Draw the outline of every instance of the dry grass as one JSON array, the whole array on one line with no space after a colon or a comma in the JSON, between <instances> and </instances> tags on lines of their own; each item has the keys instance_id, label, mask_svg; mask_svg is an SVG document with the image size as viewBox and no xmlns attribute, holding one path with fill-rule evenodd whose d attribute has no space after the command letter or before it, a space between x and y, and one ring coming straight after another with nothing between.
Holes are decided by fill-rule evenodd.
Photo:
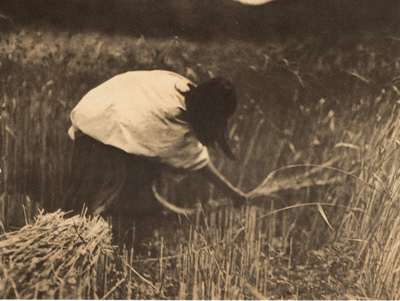
<instances>
[{"instance_id":1,"label":"dry grass","mask_svg":"<svg viewBox=\"0 0 400 301\"><path fill-rule=\"evenodd\" d=\"M344 216L338 236L342 235L356 247L362 267L363 280L365 284L364 288L367 295L387 299L400 299L399 277L400 257L399 253L400 239L399 215L400 211L399 198L399 173L400 163L399 158L400 144L398 139L400 134L399 105L395 103L377 112L376 116L377 120L369 128L365 128L365 135L352 140L358 151L346 155L357 160L359 168L357 174L361 181L354 182L353 194L349 200L349 206L357 207L362 209L363 213L349 212Z\"/></svg>"},{"instance_id":2,"label":"dry grass","mask_svg":"<svg viewBox=\"0 0 400 301\"><path fill-rule=\"evenodd\" d=\"M12 298L23 299L49 299L78 298L82 297L92 299L101 296L100 290L103 289L101 279L109 273L110 265L105 265L106 260L111 261L115 252L111 246L111 237L110 228L106 222L99 217L88 219L77 216L65 219L63 212L58 211L50 214L39 214L33 224L27 225L18 231L6 233L0 237L1 275L0 289L3 298L8 299Z\"/></svg>"},{"instance_id":3,"label":"dry grass","mask_svg":"<svg viewBox=\"0 0 400 301\"><path fill-rule=\"evenodd\" d=\"M190 42L177 39L155 39L101 36L96 34L39 33L28 31L10 35L0 42L2 67L6 76L1 77L2 126L1 131L2 189L0 218L8 232L18 219L18 226L33 218L36 204L54 212L66 186L71 145L66 135L69 111L87 90L115 74L129 70L158 68L176 71L199 82L211 76L225 76L237 85L241 104L231 124L230 136L236 147L237 162L228 162L217 152L212 153L217 166L232 182L250 193L254 206L237 211L228 207L210 211L207 206L198 210L194 218L179 217L178 229L170 228L171 221L167 220L158 238L149 237L158 256L134 259L125 252L121 264L110 269L119 276L104 280L94 289L93 280L77 281L82 290L61 290L61 297L154 298L244 299L281 298L328 299L343 298L371 298L398 299L400 229L398 193L399 181L399 83L400 65L398 41L380 36L342 37L340 41L290 40L277 44L268 42L257 46L237 41L223 41L219 44ZM57 223L69 227L74 250L63 264L51 268L48 261L39 266L42 251L52 249L44 256L54 256L56 247L46 243L56 239L50 221L40 240L33 232L23 241L9 241L9 250L15 251L42 243L43 247L24 255L35 270L54 276L57 269L71 263L73 258L86 263L87 271L92 271L90 252L80 257L76 250L87 250L76 230L60 216ZM222 198L218 193L203 186L193 177L179 184L169 183L163 193L168 200L176 200L178 204L212 200L220 202ZM20 288L19 274L25 269L15 269L7 277L7 297L22 296L26 290L34 294L36 287ZM60 281L55 278L46 281L58 289L48 292L58 298ZM80 235L88 240L91 232L82 226ZM20 231L6 235L25 237L29 232ZM98 219L84 221L77 219L76 223L103 223ZM102 254L98 245L93 244L93 251ZM97 277L108 277L106 273L97 273Z\"/></svg>"},{"instance_id":4,"label":"dry grass","mask_svg":"<svg viewBox=\"0 0 400 301\"><path fill-rule=\"evenodd\" d=\"M117 299L132 298L132 292L142 290L142 287L150 288L151 296L156 297L160 290L131 266L132 259L124 249L120 253L116 246L112 245L112 236L109 224L100 217L87 218L80 215L66 218L64 212L60 210L46 214L40 212L32 224L28 224L19 230L0 235L0 287L1 297L7 299ZM149 296L145 294L141 296Z\"/></svg>"}]
</instances>

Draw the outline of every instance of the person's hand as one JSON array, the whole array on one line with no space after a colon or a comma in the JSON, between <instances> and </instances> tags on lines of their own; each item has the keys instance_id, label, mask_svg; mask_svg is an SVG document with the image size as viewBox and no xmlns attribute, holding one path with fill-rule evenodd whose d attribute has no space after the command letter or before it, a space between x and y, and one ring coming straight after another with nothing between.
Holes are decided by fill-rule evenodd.
<instances>
[{"instance_id":1,"label":"person's hand","mask_svg":"<svg viewBox=\"0 0 400 301\"><path fill-rule=\"evenodd\" d=\"M208 179L211 183L221 190L227 195L229 199L233 200L233 203L236 208L247 204L248 199L247 194L242 191L238 188L233 186L228 180L224 178L210 161L205 167L199 170L204 177Z\"/></svg>"},{"instance_id":2,"label":"person's hand","mask_svg":"<svg viewBox=\"0 0 400 301\"><path fill-rule=\"evenodd\" d=\"M233 204L235 208L238 208L242 206L247 204L248 199L247 194L242 191L238 189L235 195L232 196L233 200Z\"/></svg>"}]
</instances>

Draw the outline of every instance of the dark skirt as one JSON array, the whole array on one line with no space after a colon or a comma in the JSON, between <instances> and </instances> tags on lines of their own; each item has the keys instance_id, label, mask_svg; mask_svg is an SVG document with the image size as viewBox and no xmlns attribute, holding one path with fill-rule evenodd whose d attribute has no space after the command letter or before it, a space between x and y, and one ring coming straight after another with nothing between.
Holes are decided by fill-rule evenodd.
<instances>
[{"instance_id":1,"label":"dark skirt","mask_svg":"<svg viewBox=\"0 0 400 301\"><path fill-rule=\"evenodd\" d=\"M160 165L145 158L133 155L111 146L106 145L82 133L77 133L75 141L72 159L72 173L70 185L63 199L63 209L67 211L72 210L76 213L81 213L84 205L87 209L89 214L100 214L105 217L112 217L113 231L116 238L120 242L126 231L134 222L147 216L156 215L161 212L161 206L154 197L152 190L152 184L160 175Z\"/></svg>"}]
</instances>

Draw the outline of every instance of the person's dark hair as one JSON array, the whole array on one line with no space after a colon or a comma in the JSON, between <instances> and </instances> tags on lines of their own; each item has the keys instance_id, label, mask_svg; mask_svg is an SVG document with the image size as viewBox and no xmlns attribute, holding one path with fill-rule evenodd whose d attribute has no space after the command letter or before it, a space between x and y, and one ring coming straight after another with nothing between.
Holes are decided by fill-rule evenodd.
<instances>
[{"instance_id":1,"label":"person's dark hair","mask_svg":"<svg viewBox=\"0 0 400 301\"><path fill-rule=\"evenodd\" d=\"M221 78L212 78L197 86L189 84L190 91L181 93L185 96L185 100L187 112L187 118L197 137L202 144L208 147L212 147L218 144L226 155L231 159L235 159L228 142L227 123L229 118L233 115L237 107L236 94L233 86L228 80Z\"/></svg>"}]
</instances>

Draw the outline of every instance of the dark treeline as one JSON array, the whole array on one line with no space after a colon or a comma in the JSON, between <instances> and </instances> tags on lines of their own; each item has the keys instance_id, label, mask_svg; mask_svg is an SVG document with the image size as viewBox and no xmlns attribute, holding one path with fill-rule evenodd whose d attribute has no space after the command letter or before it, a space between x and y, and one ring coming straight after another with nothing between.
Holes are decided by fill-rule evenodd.
<instances>
[{"instance_id":1,"label":"dark treeline","mask_svg":"<svg viewBox=\"0 0 400 301\"><path fill-rule=\"evenodd\" d=\"M227 37L257 40L262 40L276 36L285 37L293 35L304 35L326 33L339 35L345 32L376 29L397 30L400 13L400 0L277 0L261 6L247 6L231 0L68 0L2 0L0 4L0 12L10 18L18 26L43 26L77 31L86 30L94 30L112 34L117 33L151 36L182 36L195 39L205 39ZM3 30L15 27L8 19L0 18Z\"/></svg>"}]
</instances>

